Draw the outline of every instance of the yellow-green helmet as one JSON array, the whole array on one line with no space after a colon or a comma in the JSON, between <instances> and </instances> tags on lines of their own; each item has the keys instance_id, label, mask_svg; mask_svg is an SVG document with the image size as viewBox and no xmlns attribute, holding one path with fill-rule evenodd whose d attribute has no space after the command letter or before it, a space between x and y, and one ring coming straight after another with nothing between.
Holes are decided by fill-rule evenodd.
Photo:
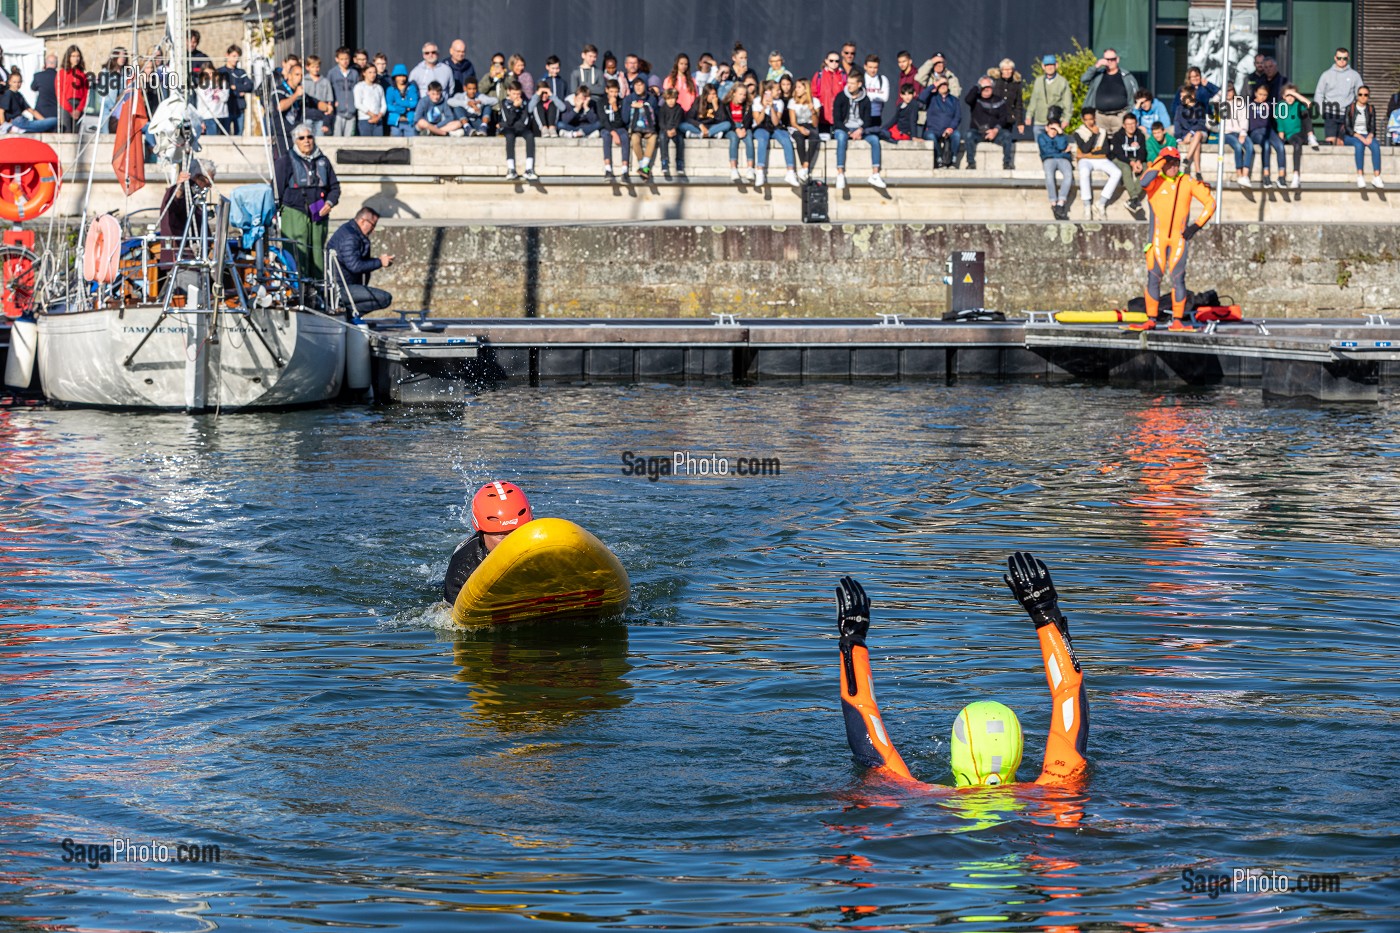
<instances>
[{"instance_id":1,"label":"yellow-green helmet","mask_svg":"<svg viewBox=\"0 0 1400 933\"><path fill-rule=\"evenodd\" d=\"M959 714L952 727L950 764L957 786L992 786L1013 782L1023 754L1023 739L1021 727L1014 711L997 701L980 701L967 705Z\"/></svg>"}]
</instances>

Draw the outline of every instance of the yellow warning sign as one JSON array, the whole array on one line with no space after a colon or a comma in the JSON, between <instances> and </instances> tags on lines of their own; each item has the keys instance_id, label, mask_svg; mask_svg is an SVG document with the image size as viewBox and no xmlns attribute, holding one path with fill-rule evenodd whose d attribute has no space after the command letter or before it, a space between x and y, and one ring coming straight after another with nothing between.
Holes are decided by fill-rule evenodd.
<instances>
[{"instance_id":1,"label":"yellow warning sign","mask_svg":"<svg viewBox=\"0 0 1400 933\"><path fill-rule=\"evenodd\" d=\"M972 284L972 279L969 272L969 274L965 274L965 276L963 280L963 284Z\"/></svg>"}]
</instances>

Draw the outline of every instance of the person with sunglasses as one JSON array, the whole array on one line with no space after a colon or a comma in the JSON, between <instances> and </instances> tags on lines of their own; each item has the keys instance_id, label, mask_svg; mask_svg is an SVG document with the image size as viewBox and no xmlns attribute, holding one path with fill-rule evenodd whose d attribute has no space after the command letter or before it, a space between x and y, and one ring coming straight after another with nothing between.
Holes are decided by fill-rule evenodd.
<instances>
[{"instance_id":1,"label":"person with sunglasses","mask_svg":"<svg viewBox=\"0 0 1400 933\"><path fill-rule=\"evenodd\" d=\"M436 81L445 92L454 87L454 77L452 69L447 63L440 61L437 43L428 42L422 46L422 61L411 70L409 76L411 82L418 86L420 99L427 98L429 85Z\"/></svg>"},{"instance_id":2,"label":"person with sunglasses","mask_svg":"<svg viewBox=\"0 0 1400 933\"><path fill-rule=\"evenodd\" d=\"M1334 64L1318 78L1314 98L1324 117L1324 136L1328 144L1343 145L1344 112L1355 101L1357 92L1362 85L1361 75L1349 65L1350 54L1348 49L1339 47L1334 54Z\"/></svg>"},{"instance_id":3,"label":"person with sunglasses","mask_svg":"<svg viewBox=\"0 0 1400 933\"><path fill-rule=\"evenodd\" d=\"M289 240L298 271L303 281L324 279L324 257L327 240L328 217L340 198L342 188L331 162L318 147L311 126L304 122L296 125L291 132L293 147L274 162L274 189L279 197L281 235Z\"/></svg>"},{"instance_id":4,"label":"person with sunglasses","mask_svg":"<svg viewBox=\"0 0 1400 933\"><path fill-rule=\"evenodd\" d=\"M1345 143L1353 148L1357 175L1357 187L1364 190L1366 186L1364 175L1364 158L1366 150L1371 150L1373 174L1372 185L1379 190L1384 188L1381 171L1380 137L1377 131L1377 117L1375 108L1370 102L1370 89L1364 84L1358 88L1354 101L1344 110L1343 129Z\"/></svg>"},{"instance_id":5,"label":"person with sunglasses","mask_svg":"<svg viewBox=\"0 0 1400 933\"><path fill-rule=\"evenodd\" d=\"M1096 112L1099 126L1111 135L1122 128L1122 116L1132 108L1138 91L1137 81L1131 72L1120 69L1120 59L1116 50L1110 48L1104 50L1102 57L1081 75L1081 83L1089 87L1082 107L1092 108Z\"/></svg>"},{"instance_id":6,"label":"person with sunglasses","mask_svg":"<svg viewBox=\"0 0 1400 933\"><path fill-rule=\"evenodd\" d=\"M831 118L836 97L845 91L848 81L848 75L841 65L841 59L838 51L832 50L825 55L823 67L814 74L811 80L811 91L813 98L820 103L818 115L820 132L830 133L832 128Z\"/></svg>"}]
</instances>

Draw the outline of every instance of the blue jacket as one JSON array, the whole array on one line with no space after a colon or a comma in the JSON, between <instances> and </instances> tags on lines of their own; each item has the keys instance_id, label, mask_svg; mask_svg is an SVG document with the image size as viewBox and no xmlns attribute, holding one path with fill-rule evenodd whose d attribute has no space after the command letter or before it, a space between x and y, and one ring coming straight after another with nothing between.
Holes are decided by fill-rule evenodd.
<instances>
[{"instance_id":1,"label":"blue jacket","mask_svg":"<svg viewBox=\"0 0 1400 933\"><path fill-rule=\"evenodd\" d=\"M391 84L385 92L388 116L386 125L397 126L404 123L412 124L419 102L419 94L417 86L410 81L402 92L395 86Z\"/></svg>"},{"instance_id":2,"label":"blue jacket","mask_svg":"<svg viewBox=\"0 0 1400 933\"><path fill-rule=\"evenodd\" d=\"M334 252L348 284L357 285L368 285L370 273L382 267L380 259L371 255L371 241L360 229L354 219L344 222L327 243L327 249Z\"/></svg>"},{"instance_id":3,"label":"blue jacket","mask_svg":"<svg viewBox=\"0 0 1400 933\"><path fill-rule=\"evenodd\" d=\"M961 119L961 102L950 93L946 98L936 93L931 93L933 88L926 88L919 97L926 109L925 132L940 136L949 127L957 130Z\"/></svg>"},{"instance_id":4,"label":"blue jacket","mask_svg":"<svg viewBox=\"0 0 1400 933\"><path fill-rule=\"evenodd\" d=\"M424 96L419 101L414 116L414 125L421 119L426 119L435 126L440 127L461 118L455 108L448 104L445 98L435 105L430 97Z\"/></svg>"},{"instance_id":5,"label":"blue jacket","mask_svg":"<svg viewBox=\"0 0 1400 933\"><path fill-rule=\"evenodd\" d=\"M1154 98L1151 106L1146 110L1136 108L1132 111L1138 118L1139 125L1143 132L1150 135L1152 127L1159 124L1171 128L1171 119L1162 101Z\"/></svg>"},{"instance_id":6,"label":"blue jacket","mask_svg":"<svg viewBox=\"0 0 1400 933\"><path fill-rule=\"evenodd\" d=\"M1068 152L1069 136L1063 132L1053 138L1047 134L1043 133L1037 136L1040 155L1042 161L1058 158L1066 159L1070 158Z\"/></svg>"},{"instance_id":7,"label":"blue jacket","mask_svg":"<svg viewBox=\"0 0 1400 933\"><path fill-rule=\"evenodd\" d=\"M1174 134L1178 139L1188 132L1207 132L1207 111L1205 105L1198 101L1190 104L1183 103L1178 99L1175 114Z\"/></svg>"}]
</instances>

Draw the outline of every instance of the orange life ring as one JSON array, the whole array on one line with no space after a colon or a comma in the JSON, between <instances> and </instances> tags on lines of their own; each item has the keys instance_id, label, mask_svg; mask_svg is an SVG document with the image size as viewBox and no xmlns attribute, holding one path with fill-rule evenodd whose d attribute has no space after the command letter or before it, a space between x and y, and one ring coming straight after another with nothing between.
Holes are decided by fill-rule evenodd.
<instances>
[{"instance_id":1,"label":"orange life ring","mask_svg":"<svg viewBox=\"0 0 1400 933\"><path fill-rule=\"evenodd\" d=\"M120 225L116 219L108 213L95 218L87 233L83 255L82 277L87 281L103 284L109 284L116 281L119 271L119 258L122 233Z\"/></svg>"},{"instance_id":2,"label":"orange life ring","mask_svg":"<svg viewBox=\"0 0 1400 933\"><path fill-rule=\"evenodd\" d=\"M0 139L0 218L18 223L38 217L51 206L57 192L60 176L60 159L51 147L37 140L22 138Z\"/></svg>"}]
</instances>

